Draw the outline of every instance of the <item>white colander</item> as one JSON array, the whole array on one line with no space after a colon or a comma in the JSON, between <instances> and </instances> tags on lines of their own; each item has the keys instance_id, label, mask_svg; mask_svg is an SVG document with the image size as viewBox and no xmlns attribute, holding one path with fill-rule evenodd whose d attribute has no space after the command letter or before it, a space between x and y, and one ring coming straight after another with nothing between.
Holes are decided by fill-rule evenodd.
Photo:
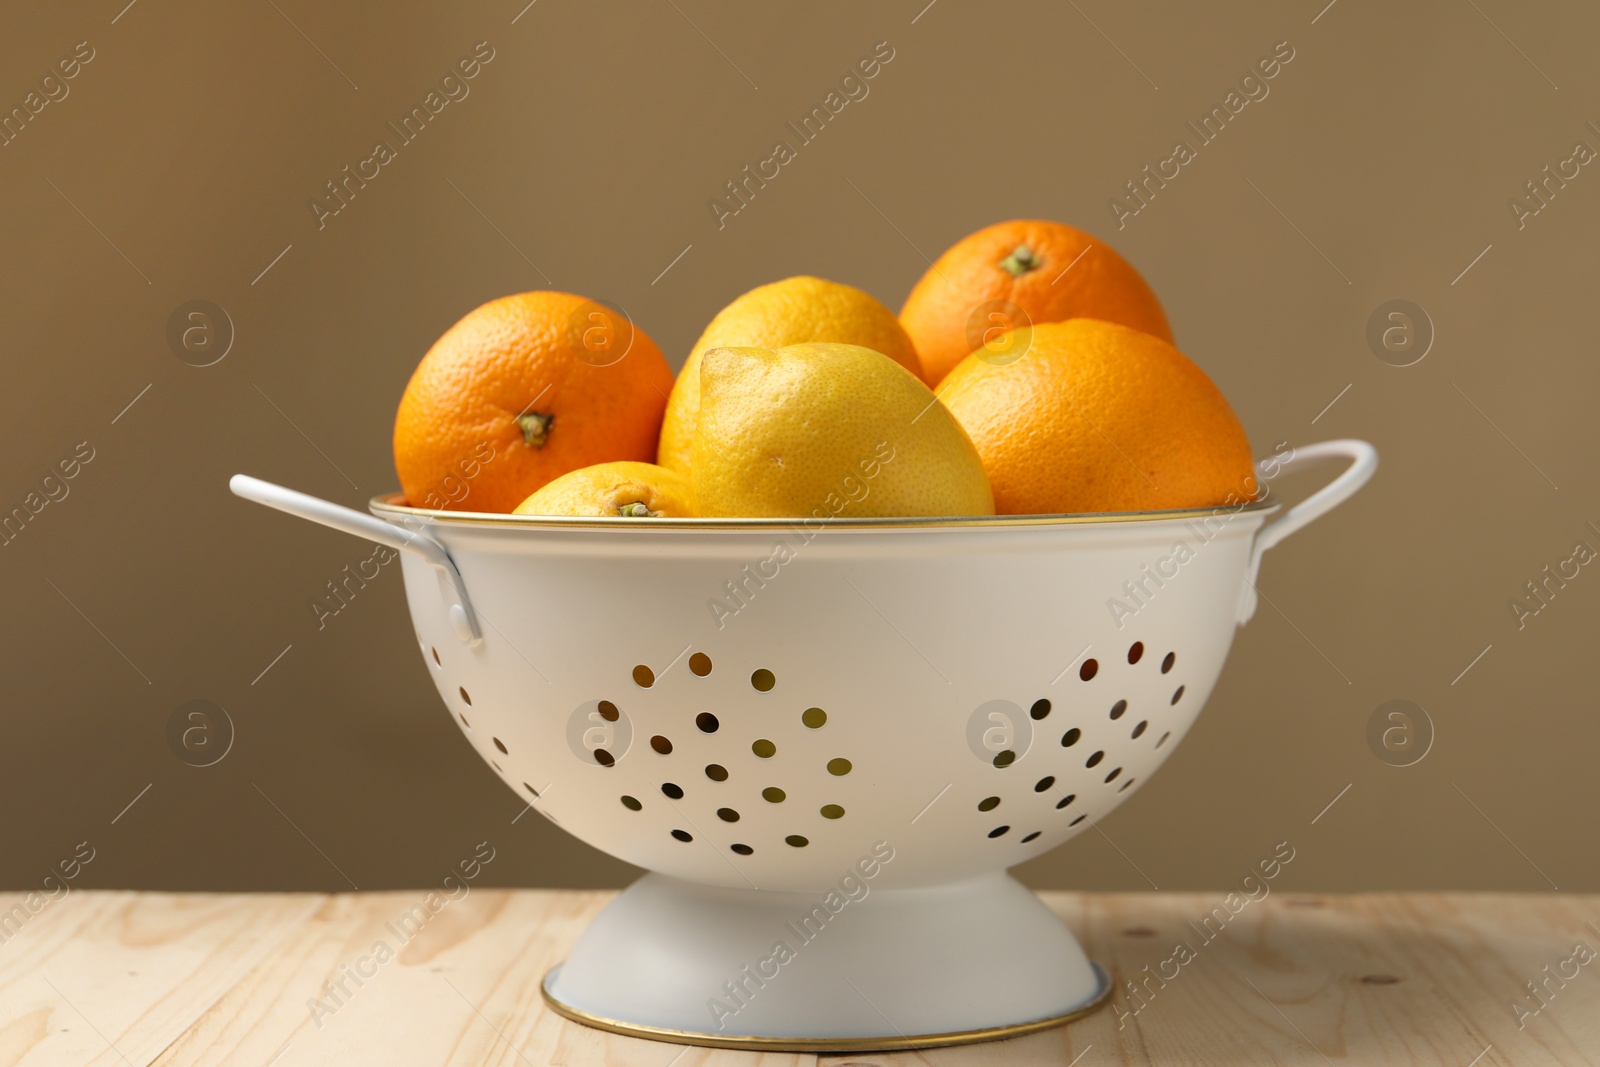
<instances>
[{"instance_id":1,"label":"white colander","mask_svg":"<svg viewBox=\"0 0 1600 1067\"><path fill-rule=\"evenodd\" d=\"M1059 921L1004 871L1086 830L1139 788L1182 739L1216 682L1236 628L1254 612L1256 571L1264 550L1353 494L1377 468L1372 446L1347 439L1300 448L1263 475L1329 457L1353 461L1336 480L1274 520L1275 501L1186 512L956 519L716 520L574 519L418 511L391 497L372 500L370 516L241 475L230 482L235 494L400 549L411 616L429 672L467 740L538 813L590 844L651 872L604 909L544 987L553 1008L596 1026L671 1040L754 1048L829 1049L905 1047L997 1037L1055 1024L1100 1001L1110 985Z\"/></svg>"}]
</instances>

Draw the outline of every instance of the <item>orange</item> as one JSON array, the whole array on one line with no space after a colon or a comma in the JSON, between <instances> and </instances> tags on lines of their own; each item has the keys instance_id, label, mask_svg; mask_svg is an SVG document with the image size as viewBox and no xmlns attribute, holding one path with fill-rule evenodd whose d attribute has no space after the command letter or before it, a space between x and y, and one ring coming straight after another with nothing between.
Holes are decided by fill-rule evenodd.
<instances>
[{"instance_id":1,"label":"orange","mask_svg":"<svg viewBox=\"0 0 1600 1067\"><path fill-rule=\"evenodd\" d=\"M995 224L969 235L947 249L911 290L899 317L922 359L924 381L936 386L958 362L998 334L1016 327L1088 317L1124 324L1172 343L1173 337L1158 299L1139 273L1110 246L1073 227L1051 221L1016 220Z\"/></svg>"},{"instance_id":2,"label":"orange","mask_svg":"<svg viewBox=\"0 0 1600 1067\"><path fill-rule=\"evenodd\" d=\"M774 349L800 343L827 342L860 345L886 356L912 373L920 375L920 362L913 344L894 314L868 293L847 285L809 276L797 276L760 286L741 295L719 312L703 332L680 371L670 397L659 443L659 464L688 474L700 402L700 362L706 350L721 347L757 347Z\"/></svg>"},{"instance_id":3,"label":"orange","mask_svg":"<svg viewBox=\"0 0 1600 1067\"><path fill-rule=\"evenodd\" d=\"M656 344L619 314L584 297L542 290L504 297L475 309L448 330L422 358L401 399L394 429L394 458L402 489L413 507L507 513L544 484L569 471L612 459L651 462L673 374Z\"/></svg>"},{"instance_id":4,"label":"orange","mask_svg":"<svg viewBox=\"0 0 1600 1067\"><path fill-rule=\"evenodd\" d=\"M941 383L939 397L973 440L989 478L998 514L1045 514L1164 510L1242 503L1258 492L1250 448L1244 429L1222 393L1198 367L1168 342L1125 326L1087 318L1029 327L1013 349L1023 353L1010 363L975 353L962 361Z\"/></svg>"}]
</instances>

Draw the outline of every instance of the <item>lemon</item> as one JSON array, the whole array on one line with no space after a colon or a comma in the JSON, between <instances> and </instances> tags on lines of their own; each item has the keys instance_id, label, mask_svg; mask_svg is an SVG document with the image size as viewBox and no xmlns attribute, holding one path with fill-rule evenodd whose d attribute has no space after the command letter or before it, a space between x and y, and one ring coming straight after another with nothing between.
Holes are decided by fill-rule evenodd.
<instances>
[{"instance_id":1,"label":"lemon","mask_svg":"<svg viewBox=\"0 0 1600 1067\"><path fill-rule=\"evenodd\" d=\"M691 481L701 515L751 517L845 517L993 515L993 497L977 451L958 423L918 377L885 356L858 345L808 342L775 350L752 347L710 349L699 362L701 403L691 458Z\"/></svg>"},{"instance_id":2,"label":"lemon","mask_svg":"<svg viewBox=\"0 0 1600 1067\"><path fill-rule=\"evenodd\" d=\"M695 515L692 487L685 477L657 465L634 461L616 461L592 465L569 472L547 483L516 507L514 515L600 516L632 518L691 517Z\"/></svg>"},{"instance_id":3,"label":"lemon","mask_svg":"<svg viewBox=\"0 0 1600 1067\"><path fill-rule=\"evenodd\" d=\"M806 342L836 342L861 345L881 353L918 376L922 373L915 347L895 315L870 295L853 287L810 276L798 276L761 286L742 295L718 313L706 328L679 373L669 399L658 446L658 463L686 474L690 468L692 444L700 403L700 362L704 351L715 347L748 346L775 348Z\"/></svg>"}]
</instances>

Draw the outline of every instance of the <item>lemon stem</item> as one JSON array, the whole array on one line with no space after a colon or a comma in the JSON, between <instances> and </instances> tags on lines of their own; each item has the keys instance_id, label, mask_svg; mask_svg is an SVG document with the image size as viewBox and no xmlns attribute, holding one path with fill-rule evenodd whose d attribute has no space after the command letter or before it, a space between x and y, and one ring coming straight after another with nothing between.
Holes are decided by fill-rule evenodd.
<instances>
[{"instance_id":1,"label":"lemon stem","mask_svg":"<svg viewBox=\"0 0 1600 1067\"><path fill-rule=\"evenodd\" d=\"M1014 277L1019 277L1023 274L1042 266L1043 261L1036 256L1026 245L1018 245L1011 254L1001 261L999 265Z\"/></svg>"},{"instance_id":2,"label":"lemon stem","mask_svg":"<svg viewBox=\"0 0 1600 1067\"><path fill-rule=\"evenodd\" d=\"M553 415L530 412L518 416L515 420L521 430L525 443L530 447L537 449L542 448L547 441L553 420Z\"/></svg>"},{"instance_id":3,"label":"lemon stem","mask_svg":"<svg viewBox=\"0 0 1600 1067\"><path fill-rule=\"evenodd\" d=\"M659 517L659 513L651 510L645 503L637 501L622 505L618 509L619 516L628 518L649 517Z\"/></svg>"}]
</instances>

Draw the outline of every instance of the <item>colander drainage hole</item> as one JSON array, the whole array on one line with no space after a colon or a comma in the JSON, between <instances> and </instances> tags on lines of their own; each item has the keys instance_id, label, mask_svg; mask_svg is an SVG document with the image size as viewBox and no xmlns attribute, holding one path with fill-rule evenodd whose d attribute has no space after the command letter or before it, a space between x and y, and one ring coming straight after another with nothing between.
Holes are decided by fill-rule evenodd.
<instances>
[{"instance_id":1,"label":"colander drainage hole","mask_svg":"<svg viewBox=\"0 0 1600 1067\"><path fill-rule=\"evenodd\" d=\"M615 757L607 750L603 748L597 748L593 750L593 755L597 763L604 767L612 767L615 763Z\"/></svg>"},{"instance_id":2,"label":"colander drainage hole","mask_svg":"<svg viewBox=\"0 0 1600 1067\"><path fill-rule=\"evenodd\" d=\"M1170 702L1173 706L1180 700L1184 693L1186 686L1180 685L1174 693Z\"/></svg>"},{"instance_id":3,"label":"colander drainage hole","mask_svg":"<svg viewBox=\"0 0 1600 1067\"><path fill-rule=\"evenodd\" d=\"M1033 831L1020 839L1020 843L1029 843L1041 836L1041 831Z\"/></svg>"},{"instance_id":4,"label":"colander drainage hole","mask_svg":"<svg viewBox=\"0 0 1600 1067\"><path fill-rule=\"evenodd\" d=\"M510 754L507 747L502 740L497 737L493 737L492 740L496 748L503 754Z\"/></svg>"},{"instance_id":5,"label":"colander drainage hole","mask_svg":"<svg viewBox=\"0 0 1600 1067\"><path fill-rule=\"evenodd\" d=\"M442 661L436 648L430 646L430 651L435 662L438 666L442 667Z\"/></svg>"},{"instance_id":6,"label":"colander drainage hole","mask_svg":"<svg viewBox=\"0 0 1600 1067\"><path fill-rule=\"evenodd\" d=\"M466 729L470 731L472 730L471 724L467 719L464 714L458 712L458 716Z\"/></svg>"},{"instance_id":7,"label":"colander drainage hole","mask_svg":"<svg viewBox=\"0 0 1600 1067\"><path fill-rule=\"evenodd\" d=\"M1129 649L1127 655L1128 664L1137 664L1142 657L1144 650L1144 646L1142 642L1135 642Z\"/></svg>"},{"instance_id":8,"label":"colander drainage hole","mask_svg":"<svg viewBox=\"0 0 1600 1067\"><path fill-rule=\"evenodd\" d=\"M680 829L674 829L670 832L672 837L681 842L690 842L693 840L692 835L685 831Z\"/></svg>"},{"instance_id":9,"label":"colander drainage hole","mask_svg":"<svg viewBox=\"0 0 1600 1067\"><path fill-rule=\"evenodd\" d=\"M727 769L717 764L710 764L705 767L705 774L711 780L719 782L726 781L730 775Z\"/></svg>"},{"instance_id":10,"label":"colander drainage hole","mask_svg":"<svg viewBox=\"0 0 1600 1067\"><path fill-rule=\"evenodd\" d=\"M762 790L762 797L767 801L774 804L783 802L786 798L786 793L781 788L775 787L767 787Z\"/></svg>"},{"instance_id":11,"label":"colander drainage hole","mask_svg":"<svg viewBox=\"0 0 1600 1067\"><path fill-rule=\"evenodd\" d=\"M1074 803L1077 798L1075 794L1070 794L1059 801L1055 805L1058 810L1063 809Z\"/></svg>"},{"instance_id":12,"label":"colander drainage hole","mask_svg":"<svg viewBox=\"0 0 1600 1067\"><path fill-rule=\"evenodd\" d=\"M1052 708L1051 702L1047 699L1040 699L1033 704L1030 710L1031 718L1035 720L1041 720L1045 718L1049 715Z\"/></svg>"},{"instance_id":13,"label":"colander drainage hole","mask_svg":"<svg viewBox=\"0 0 1600 1067\"><path fill-rule=\"evenodd\" d=\"M1156 743L1155 748L1159 749L1171 736L1170 730L1162 735Z\"/></svg>"},{"instance_id":14,"label":"colander drainage hole","mask_svg":"<svg viewBox=\"0 0 1600 1067\"><path fill-rule=\"evenodd\" d=\"M995 755L992 762L995 767L1000 768L1004 768L1011 765L1016 759L1016 752L1008 749L1000 752Z\"/></svg>"},{"instance_id":15,"label":"colander drainage hole","mask_svg":"<svg viewBox=\"0 0 1600 1067\"><path fill-rule=\"evenodd\" d=\"M753 854L754 849L750 846L740 843L730 844L730 850L739 855L746 856Z\"/></svg>"},{"instance_id":16,"label":"colander drainage hole","mask_svg":"<svg viewBox=\"0 0 1600 1067\"><path fill-rule=\"evenodd\" d=\"M677 785L671 782L662 784L661 789L662 793L670 798L675 800L682 799L684 795L683 789Z\"/></svg>"},{"instance_id":17,"label":"colander drainage hole","mask_svg":"<svg viewBox=\"0 0 1600 1067\"><path fill-rule=\"evenodd\" d=\"M472 699L464 687L458 687L459 694L465 703L470 706L472 703Z\"/></svg>"},{"instance_id":18,"label":"colander drainage hole","mask_svg":"<svg viewBox=\"0 0 1600 1067\"><path fill-rule=\"evenodd\" d=\"M1117 720L1126 712L1128 705L1127 700L1119 700L1111 707L1109 715L1112 720Z\"/></svg>"},{"instance_id":19,"label":"colander drainage hole","mask_svg":"<svg viewBox=\"0 0 1600 1067\"><path fill-rule=\"evenodd\" d=\"M1135 726L1130 736L1134 739L1139 738L1146 730L1148 726L1148 720L1139 723Z\"/></svg>"},{"instance_id":20,"label":"colander drainage hole","mask_svg":"<svg viewBox=\"0 0 1600 1067\"><path fill-rule=\"evenodd\" d=\"M1104 781L1108 784L1114 780L1120 775L1122 768L1118 767L1109 772Z\"/></svg>"},{"instance_id":21,"label":"colander drainage hole","mask_svg":"<svg viewBox=\"0 0 1600 1067\"><path fill-rule=\"evenodd\" d=\"M642 810L642 803L636 798L630 795L622 795L620 798L621 803L630 810L634 811L638 811Z\"/></svg>"},{"instance_id":22,"label":"colander drainage hole","mask_svg":"<svg viewBox=\"0 0 1600 1067\"><path fill-rule=\"evenodd\" d=\"M709 656L704 653L698 652L691 655L689 659L689 668L694 675L701 677L708 676L712 669L712 662Z\"/></svg>"},{"instance_id":23,"label":"colander drainage hole","mask_svg":"<svg viewBox=\"0 0 1600 1067\"><path fill-rule=\"evenodd\" d=\"M717 810L717 814L723 821L731 823L739 821L740 817L739 813L733 809L724 807Z\"/></svg>"},{"instance_id":24,"label":"colander drainage hole","mask_svg":"<svg viewBox=\"0 0 1600 1067\"><path fill-rule=\"evenodd\" d=\"M1098 663L1096 659L1091 658L1084 661L1080 668L1079 674L1081 680L1086 681L1092 680L1096 675L1098 671Z\"/></svg>"},{"instance_id":25,"label":"colander drainage hole","mask_svg":"<svg viewBox=\"0 0 1600 1067\"><path fill-rule=\"evenodd\" d=\"M643 688L648 688L653 685L655 678L652 670L647 665L639 664L634 667L632 671L632 677L636 684Z\"/></svg>"},{"instance_id":26,"label":"colander drainage hole","mask_svg":"<svg viewBox=\"0 0 1600 1067\"><path fill-rule=\"evenodd\" d=\"M1169 673L1175 664L1175 652L1168 652L1164 658L1161 665L1161 674Z\"/></svg>"},{"instance_id":27,"label":"colander drainage hole","mask_svg":"<svg viewBox=\"0 0 1600 1067\"><path fill-rule=\"evenodd\" d=\"M803 712L801 717L803 725L811 729L818 729L825 725L827 718L826 710L816 707L812 707Z\"/></svg>"},{"instance_id":28,"label":"colander drainage hole","mask_svg":"<svg viewBox=\"0 0 1600 1067\"><path fill-rule=\"evenodd\" d=\"M849 774L852 769L852 763L846 758L839 757L828 761L826 768L831 775L838 776L843 776Z\"/></svg>"},{"instance_id":29,"label":"colander drainage hole","mask_svg":"<svg viewBox=\"0 0 1600 1067\"><path fill-rule=\"evenodd\" d=\"M539 795L539 791L524 781L524 787L533 797L537 798Z\"/></svg>"},{"instance_id":30,"label":"colander drainage hole","mask_svg":"<svg viewBox=\"0 0 1600 1067\"><path fill-rule=\"evenodd\" d=\"M1081 736L1081 729L1074 727L1065 732L1061 740L1062 747L1070 747L1076 744Z\"/></svg>"},{"instance_id":31,"label":"colander drainage hole","mask_svg":"<svg viewBox=\"0 0 1600 1067\"><path fill-rule=\"evenodd\" d=\"M1037 792L1043 792L1049 789L1055 782L1055 776L1046 776L1038 781L1033 788Z\"/></svg>"},{"instance_id":32,"label":"colander drainage hole","mask_svg":"<svg viewBox=\"0 0 1600 1067\"><path fill-rule=\"evenodd\" d=\"M651 738L650 743L653 750L662 755L670 754L673 750L673 745L669 738L662 735L656 735Z\"/></svg>"},{"instance_id":33,"label":"colander drainage hole","mask_svg":"<svg viewBox=\"0 0 1600 1067\"><path fill-rule=\"evenodd\" d=\"M835 804L828 804L821 807L820 814L825 818L832 820L841 819L845 814L845 810L842 806Z\"/></svg>"},{"instance_id":34,"label":"colander drainage hole","mask_svg":"<svg viewBox=\"0 0 1600 1067\"><path fill-rule=\"evenodd\" d=\"M611 722L619 721L620 713L617 707L613 702L606 700L602 700L598 702L597 709L602 718L606 721Z\"/></svg>"},{"instance_id":35,"label":"colander drainage hole","mask_svg":"<svg viewBox=\"0 0 1600 1067\"><path fill-rule=\"evenodd\" d=\"M790 835L785 838L786 843L793 847L800 848L808 846L809 840L805 837L801 835Z\"/></svg>"},{"instance_id":36,"label":"colander drainage hole","mask_svg":"<svg viewBox=\"0 0 1600 1067\"><path fill-rule=\"evenodd\" d=\"M1086 819L1087 817L1086 813L1079 815L1069 823L1069 827L1077 825Z\"/></svg>"},{"instance_id":37,"label":"colander drainage hole","mask_svg":"<svg viewBox=\"0 0 1600 1067\"><path fill-rule=\"evenodd\" d=\"M997 796L990 796L980 801L977 806L977 809L982 812L987 812L992 810L999 806L1002 800Z\"/></svg>"},{"instance_id":38,"label":"colander drainage hole","mask_svg":"<svg viewBox=\"0 0 1600 1067\"><path fill-rule=\"evenodd\" d=\"M767 692L773 689L775 685L775 677L772 671L762 668L753 672L751 676L751 684L757 691Z\"/></svg>"},{"instance_id":39,"label":"colander drainage hole","mask_svg":"<svg viewBox=\"0 0 1600 1067\"><path fill-rule=\"evenodd\" d=\"M774 743L767 739L759 739L752 744L752 751L757 757L765 759L772 758L776 753L776 747Z\"/></svg>"},{"instance_id":40,"label":"colander drainage hole","mask_svg":"<svg viewBox=\"0 0 1600 1067\"><path fill-rule=\"evenodd\" d=\"M1100 763L1103 759L1105 754L1103 750L1096 750L1086 761L1085 766L1091 768Z\"/></svg>"},{"instance_id":41,"label":"colander drainage hole","mask_svg":"<svg viewBox=\"0 0 1600 1067\"><path fill-rule=\"evenodd\" d=\"M992 839L1000 837L1010 831L1010 825L1001 825L990 831L987 836Z\"/></svg>"},{"instance_id":42,"label":"colander drainage hole","mask_svg":"<svg viewBox=\"0 0 1600 1067\"><path fill-rule=\"evenodd\" d=\"M720 724L718 718L713 714L709 712L702 712L697 715L695 720L697 728L706 734L714 733L718 730Z\"/></svg>"},{"instance_id":43,"label":"colander drainage hole","mask_svg":"<svg viewBox=\"0 0 1600 1067\"><path fill-rule=\"evenodd\" d=\"M1119 793L1125 791L1134 784L1135 779L1129 778L1123 782L1122 786L1118 790Z\"/></svg>"}]
</instances>

